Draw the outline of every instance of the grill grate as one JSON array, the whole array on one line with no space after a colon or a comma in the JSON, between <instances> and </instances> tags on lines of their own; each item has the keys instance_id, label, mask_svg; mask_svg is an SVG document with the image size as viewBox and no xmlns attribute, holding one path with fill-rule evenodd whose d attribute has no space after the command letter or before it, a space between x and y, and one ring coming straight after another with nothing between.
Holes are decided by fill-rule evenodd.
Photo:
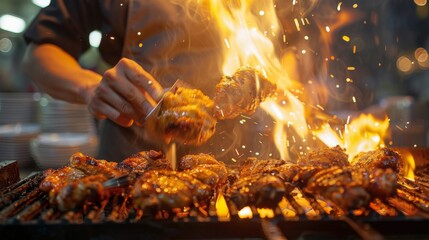
<instances>
[{"instance_id":1,"label":"grill grate","mask_svg":"<svg viewBox=\"0 0 429 240\"><path fill-rule=\"evenodd\" d=\"M212 201L210 206L205 209L192 207L179 212L158 211L144 212L133 208L127 194L112 195L108 200L97 204L89 204L78 210L64 213L49 205L47 194L39 190L38 186L43 177L42 173L35 173L4 190L0 199L0 236L15 238L19 236L26 237L27 231L36 233L31 238L47 239L51 237L55 238L69 231L78 231L80 235L64 235L65 238L77 237L100 236L106 234L112 239L120 232L129 236L152 236L156 239L165 238L249 238L287 239L302 238L303 234L310 239L315 236L326 235L330 238L369 239L374 239L395 234L401 236L410 234L412 228L413 239L429 234L429 229L421 225L429 224L429 199L427 193L428 189L425 181L428 177L419 171L416 183L401 177L397 195L385 201L377 199L371 202L368 208L346 212L329 201L309 194L296 188L292 193L284 198L276 208L272 210L275 215L270 218L266 218L254 207L250 207L252 219L240 219L237 207L230 201L225 202L230 216L218 216L216 210L216 200ZM392 225L398 225L398 229L392 229Z\"/></svg>"}]
</instances>

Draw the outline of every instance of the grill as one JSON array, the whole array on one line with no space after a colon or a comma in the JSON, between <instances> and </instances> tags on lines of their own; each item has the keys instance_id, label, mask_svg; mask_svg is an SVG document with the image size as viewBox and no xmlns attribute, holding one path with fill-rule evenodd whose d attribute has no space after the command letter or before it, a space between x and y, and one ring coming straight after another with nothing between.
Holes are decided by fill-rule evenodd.
<instances>
[{"instance_id":1,"label":"grill","mask_svg":"<svg viewBox=\"0 0 429 240\"><path fill-rule=\"evenodd\" d=\"M208 208L191 208L176 212L161 211L143 212L132 208L128 196L124 194L113 195L106 201L96 204L88 204L81 209L63 213L49 205L47 194L39 190L38 186L43 177L43 172L35 172L19 182L6 188L1 194L0 203L0 236L4 239L14 239L21 237L36 239L74 239L78 238L105 239L123 239L124 237L138 239L206 239L210 238L237 239L249 238L254 239L396 239L426 239L429 234L429 179L428 150L421 151L412 150L417 166L415 181L400 178L397 194L393 197L383 201L377 199L371 202L368 208L351 211L344 211L328 201L317 196L310 195L297 188L289 195L284 197L275 209L271 209L272 216L267 218L264 211L253 206L249 206L250 218L241 218L238 209L232 202L226 201L224 208L228 210L228 215L219 214L219 206L214 199Z\"/></svg>"}]
</instances>

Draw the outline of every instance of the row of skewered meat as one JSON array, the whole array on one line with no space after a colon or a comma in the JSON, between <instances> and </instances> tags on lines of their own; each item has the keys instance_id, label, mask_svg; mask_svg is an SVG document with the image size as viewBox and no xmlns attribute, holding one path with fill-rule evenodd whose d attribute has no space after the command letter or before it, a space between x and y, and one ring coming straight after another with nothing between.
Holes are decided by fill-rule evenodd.
<instances>
[{"instance_id":1,"label":"row of skewered meat","mask_svg":"<svg viewBox=\"0 0 429 240\"><path fill-rule=\"evenodd\" d=\"M140 152L118 163L100 160L78 153L71 156L69 166L55 170L47 170L39 188L49 193L50 203L65 211L81 207L85 204L101 202L113 194L127 194L131 196L133 206L138 209L174 210L189 207L205 207L221 193L239 209L248 206L254 206L264 208L275 208L281 199L297 187L307 193L320 196L332 202L343 209L355 209L367 206L373 198L383 199L395 194L398 176L401 170L402 163L401 156L390 148L384 148L359 154L349 163L348 157L343 148L337 147L318 150L308 153L306 157L299 160L295 163L283 160L270 159L264 160L249 158L238 169L230 169L209 154L186 155L178 160L178 169L174 171L162 153L156 151ZM126 181L122 184L121 179Z\"/></svg>"},{"instance_id":2,"label":"row of skewered meat","mask_svg":"<svg viewBox=\"0 0 429 240\"><path fill-rule=\"evenodd\" d=\"M297 163L293 163L282 160L267 159L262 161L254 158L249 158L245 163L232 186L227 190L226 195L240 208L251 205L258 207L274 208L284 196L288 194L296 187L302 189L307 193L324 197L343 209L355 209L369 205L370 199L377 198L383 199L395 194L397 183L398 174L401 170L402 162L400 155L391 149L385 148L359 154L349 163L348 156L343 149L338 146L333 148L328 148L310 152L305 158L299 159Z\"/></svg>"}]
</instances>

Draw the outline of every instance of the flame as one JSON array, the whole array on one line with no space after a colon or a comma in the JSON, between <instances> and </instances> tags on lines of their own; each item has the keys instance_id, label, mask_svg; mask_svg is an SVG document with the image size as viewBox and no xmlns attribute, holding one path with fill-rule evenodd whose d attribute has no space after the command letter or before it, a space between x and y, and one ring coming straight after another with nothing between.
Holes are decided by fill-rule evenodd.
<instances>
[{"instance_id":1,"label":"flame","mask_svg":"<svg viewBox=\"0 0 429 240\"><path fill-rule=\"evenodd\" d=\"M220 34L224 40L223 49L224 60L223 65L223 73L230 76L239 68L245 66L253 67L261 71L267 78L276 83L279 90L275 98L265 102L261 106L275 121L273 140L282 159L289 159L292 146L298 151L294 153L303 154L312 148L311 143L317 137L329 146L341 145L352 156L361 151L368 151L384 145L383 139L389 126L387 118L383 121L377 120L368 115L363 115L351 123L344 126L344 132L338 129L334 130L328 123L324 124L317 120L331 118L325 114L319 114L325 110L320 104L324 101L323 97L327 90L309 80L312 90L306 94L303 85L289 76L298 79L302 74L311 79L311 74L298 71L296 54L287 51L280 57L276 48L281 42L286 43L286 35L282 30L276 10L276 4L284 4L273 1L241 0L223 1L209 0L211 13L220 30ZM322 45L328 49L333 40L331 35L343 26L362 18L356 10L342 10L340 3L337 8L336 19L327 25L317 21L317 17L308 18L304 15L294 20L298 32L306 32L305 28L313 23L309 18L316 20L315 25L320 30L319 37ZM302 58L310 58L311 49L301 49ZM304 101L306 95L317 95L318 100ZM330 56L328 51L322 53L333 60L336 56ZM343 36L343 41L350 41L350 37ZM348 66L347 71L355 70L354 66ZM307 40L310 38L307 34L303 39ZM325 70L321 70L322 74L327 75ZM354 82L348 78L347 83ZM355 96L352 101L356 102ZM302 46L306 46L304 42Z\"/></svg>"},{"instance_id":2,"label":"flame","mask_svg":"<svg viewBox=\"0 0 429 240\"><path fill-rule=\"evenodd\" d=\"M349 159L351 159L360 152L374 150L380 147L384 147L385 145L384 140L388 132L389 124L388 118L380 120L369 114L361 114L360 116L350 122L350 124L345 124L343 130L334 131L329 124L325 124L318 130L313 131L315 135L328 146L331 147L338 145L346 149L346 153L349 155Z\"/></svg>"},{"instance_id":3,"label":"flame","mask_svg":"<svg viewBox=\"0 0 429 240\"><path fill-rule=\"evenodd\" d=\"M409 150L405 149L402 149L398 150L402 157L404 163L403 167L403 171L404 177L412 181L416 180L415 179L414 171L415 169L415 161L413 156Z\"/></svg>"},{"instance_id":4,"label":"flame","mask_svg":"<svg viewBox=\"0 0 429 240\"><path fill-rule=\"evenodd\" d=\"M249 206L245 206L247 207L242 208L238 213L239 218L243 219L245 218L249 218L249 219L253 218L253 214L251 208Z\"/></svg>"},{"instance_id":5,"label":"flame","mask_svg":"<svg viewBox=\"0 0 429 240\"><path fill-rule=\"evenodd\" d=\"M227 206L227 204L223 195L221 194L219 194L217 199L215 207L216 207L216 213L219 218L229 218L229 210Z\"/></svg>"}]
</instances>

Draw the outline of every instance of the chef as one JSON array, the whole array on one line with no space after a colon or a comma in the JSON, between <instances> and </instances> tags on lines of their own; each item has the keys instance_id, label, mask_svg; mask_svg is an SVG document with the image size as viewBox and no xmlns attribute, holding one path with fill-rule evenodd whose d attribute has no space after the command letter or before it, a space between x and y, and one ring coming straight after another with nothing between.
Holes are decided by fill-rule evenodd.
<instances>
[{"instance_id":1,"label":"chef","mask_svg":"<svg viewBox=\"0 0 429 240\"><path fill-rule=\"evenodd\" d=\"M178 79L186 81L192 86L200 89L207 95L212 96L215 86L220 81L222 60L221 51L222 41L216 30L216 23L209 16L209 9L205 1L173 0L110 0L98 1L76 0L53 0L49 6L41 10L24 34L29 46L24 64L27 74L32 77L39 89L55 98L78 104L86 104L89 110L96 118L103 119L100 129L100 146L98 158L114 161L120 161L134 153L145 150L161 148L145 136L142 124L146 116L163 94L163 89L169 87ZM102 74L82 68L77 60L89 47L89 33L95 30L101 31L102 39L99 48L101 56L111 67ZM227 140L238 142L237 136L229 136ZM232 149L233 144L225 141L225 134L222 142ZM223 134L235 132L222 130Z\"/></svg>"}]
</instances>

